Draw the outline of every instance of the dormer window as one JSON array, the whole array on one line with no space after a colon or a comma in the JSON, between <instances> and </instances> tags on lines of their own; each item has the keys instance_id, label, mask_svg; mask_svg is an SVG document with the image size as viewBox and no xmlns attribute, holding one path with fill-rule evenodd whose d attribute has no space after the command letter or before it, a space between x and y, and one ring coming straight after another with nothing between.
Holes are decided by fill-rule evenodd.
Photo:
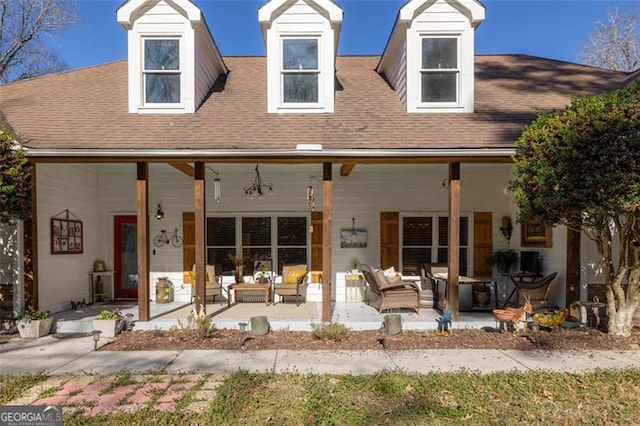
<instances>
[{"instance_id":1,"label":"dormer window","mask_svg":"<svg viewBox=\"0 0 640 426\"><path fill-rule=\"evenodd\" d=\"M174 39L165 39L149 38L144 40L144 64L143 68L144 102L145 105L154 104L177 104L181 103L181 77L182 75L180 63L180 40L176 38Z\"/></svg>"},{"instance_id":2,"label":"dormer window","mask_svg":"<svg viewBox=\"0 0 640 426\"><path fill-rule=\"evenodd\" d=\"M282 42L282 99L284 104L318 104L319 100L319 90L320 74L318 40L317 38L293 38L289 39L285 38Z\"/></svg>"},{"instance_id":3,"label":"dormer window","mask_svg":"<svg viewBox=\"0 0 640 426\"><path fill-rule=\"evenodd\" d=\"M421 99L422 103L439 103L458 104L459 73L460 75L458 55L458 39L450 37L424 37L421 41Z\"/></svg>"}]
</instances>

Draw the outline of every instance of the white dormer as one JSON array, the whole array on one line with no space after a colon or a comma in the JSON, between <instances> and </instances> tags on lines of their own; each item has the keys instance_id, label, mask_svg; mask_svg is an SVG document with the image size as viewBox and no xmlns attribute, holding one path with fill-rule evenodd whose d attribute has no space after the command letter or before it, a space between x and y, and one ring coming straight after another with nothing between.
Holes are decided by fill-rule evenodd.
<instances>
[{"instance_id":1,"label":"white dormer","mask_svg":"<svg viewBox=\"0 0 640 426\"><path fill-rule=\"evenodd\" d=\"M335 61L343 13L337 5L329 0L271 0L259 9L258 15L267 53L267 109L269 113L333 113L334 107L335 89L334 85L335 71Z\"/></svg>"},{"instance_id":2,"label":"white dormer","mask_svg":"<svg viewBox=\"0 0 640 426\"><path fill-rule=\"evenodd\" d=\"M188 0L128 0L117 11L118 22L128 31L129 113L194 113L208 94L217 78L228 71L224 63L200 10Z\"/></svg>"},{"instance_id":3,"label":"white dormer","mask_svg":"<svg viewBox=\"0 0 640 426\"><path fill-rule=\"evenodd\" d=\"M482 4L474 0L411 0L400 10L391 35L377 68L378 73L384 74L406 107L408 112L474 112L474 30L484 20L485 10Z\"/></svg>"}]
</instances>

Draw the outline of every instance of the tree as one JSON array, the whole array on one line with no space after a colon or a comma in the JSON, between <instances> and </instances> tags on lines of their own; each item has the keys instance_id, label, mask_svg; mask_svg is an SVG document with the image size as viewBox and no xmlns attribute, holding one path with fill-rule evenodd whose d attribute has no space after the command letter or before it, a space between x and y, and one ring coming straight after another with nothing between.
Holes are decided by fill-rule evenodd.
<instances>
[{"instance_id":1,"label":"tree","mask_svg":"<svg viewBox=\"0 0 640 426\"><path fill-rule=\"evenodd\" d=\"M30 217L31 211L31 192L30 169L29 165L22 148L17 142L14 134L6 129L4 125L0 123L0 223L7 223L12 220L17 219L26 219Z\"/></svg>"},{"instance_id":2,"label":"tree","mask_svg":"<svg viewBox=\"0 0 640 426\"><path fill-rule=\"evenodd\" d=\"M562 224L582 231L595 242L606 285L608 328L611 334L625 336L631 335L632 317L640 302L640 80L631 85L597 96L574 98L565 112L554 112L543 114L524 130L517 143L514 172L515 177L509 184L520 210L520 220L530 220L547 225Z\"/></svg>"},{"instance_id":3,"label":"tree","mask_svg":"<svg viewBox=\"0 0 640 426\"><path fill-rule=\"evenodd\" d=\"M60 32L77 22L77 16L74 2L69 0L0 0L0 84L33 77L59 71L67 68L65 63L47 42L57 37Z\"/></svg>"},{"instance_id":4,"label":"tree","mask_svg":"<svg viewBox=\"0 0 640 426\"><path fill-rule=\"evenodd\" d=\"M622 71L633 71L640 68L640 13L636 10L629 10L625 15L616 8L607 10L607 22L597 21L595 31L580 48L578 56L583 63L590 65Z\"/></svg>"}]
</instances>

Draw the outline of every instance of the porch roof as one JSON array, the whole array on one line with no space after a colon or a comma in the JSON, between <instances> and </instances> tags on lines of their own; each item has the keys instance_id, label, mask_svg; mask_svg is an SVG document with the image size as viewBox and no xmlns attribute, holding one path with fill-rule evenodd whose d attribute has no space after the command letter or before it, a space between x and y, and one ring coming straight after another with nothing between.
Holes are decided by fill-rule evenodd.
<instances>
[{"instance_id":1,"label":"porch roof","mask_svg":"<svg viewBox=\"0 0 640 426\"><path fill-rule=\"evenodd\" d=\"M565 108L573 95L594 94L623 85L631 74L522 55L481 55L476 57L475 79L475 112L471 114L454 113L408 114L398 97L382 76L375 72L379 56L345 56L337 58L335 114L268 114L266 106L266 57L225 57L230 73L217 82L204 102L194 114L129 114L127 104L127 61L121 61L0 86L0 121L7 122L34 156L41 150L42 155L50 158L75 156L87 159L106 155L123 159L139 159L144 152L150 158L192 158L301 157L327 156L342 157L436 156L441 155L481 156L484 151L500 157L510 158L516 140L523 128L541 112ZM324 151L296 150L298 144L321 144Z\"/></svg>"}]
</instances>

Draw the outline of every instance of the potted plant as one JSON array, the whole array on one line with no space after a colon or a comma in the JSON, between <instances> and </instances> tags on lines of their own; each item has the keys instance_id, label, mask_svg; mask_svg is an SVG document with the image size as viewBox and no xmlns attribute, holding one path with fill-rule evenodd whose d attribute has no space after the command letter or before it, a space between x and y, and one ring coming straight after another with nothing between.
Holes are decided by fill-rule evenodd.
<instances>
[{"instance_id":1,"label":"potted plant","mask_svg":"<svg viewBox=\"0 0 640 426\"><path fill-rule=\"evenodd\" d=\"M234 255L230 253L228 256L230 260L232 260L235 266L235 283L244 283L244 267L248 259L246 257L239 255Z\"/></svg>"},{"instance_id":2,"label":"potted plant","mask_svg":"<svg viewBox=\"0 0 640 426\"><path fill-rule=\"evenodd\" d=\"M500 250L494 251L490 258L488 259L488 263L497 268L500 272L505 273L510 272L514 264L518 263L518 254L513 250L510 249L506 250Z\"/></svg>"},{"instance_id":3,"label":"potted plant","mask_svg":"<svg viewBox=\"0 0 640 426\"><path fill-rule=\"evenodd\" d=\"M117 308L113 310L103 310L99 313L98 318L93 320L93 325L94 329L101 332L101 337L112 338L116 336L121 329L122 322L123 320L123 316L120 310Z\"/></svg>"},{"instance_id":4,"label":"potted plant","mask_svg":"<svg viewBox=\"0 0 640 426\"><path fill-rule=\"evenodd\" d=\"M49 312L42 311L34 309L31 305L29 309L23 314L15 319L16 324L21 338L38 338L49 334L52 325L53 319Z\"/></svg>"}]
</instances>

